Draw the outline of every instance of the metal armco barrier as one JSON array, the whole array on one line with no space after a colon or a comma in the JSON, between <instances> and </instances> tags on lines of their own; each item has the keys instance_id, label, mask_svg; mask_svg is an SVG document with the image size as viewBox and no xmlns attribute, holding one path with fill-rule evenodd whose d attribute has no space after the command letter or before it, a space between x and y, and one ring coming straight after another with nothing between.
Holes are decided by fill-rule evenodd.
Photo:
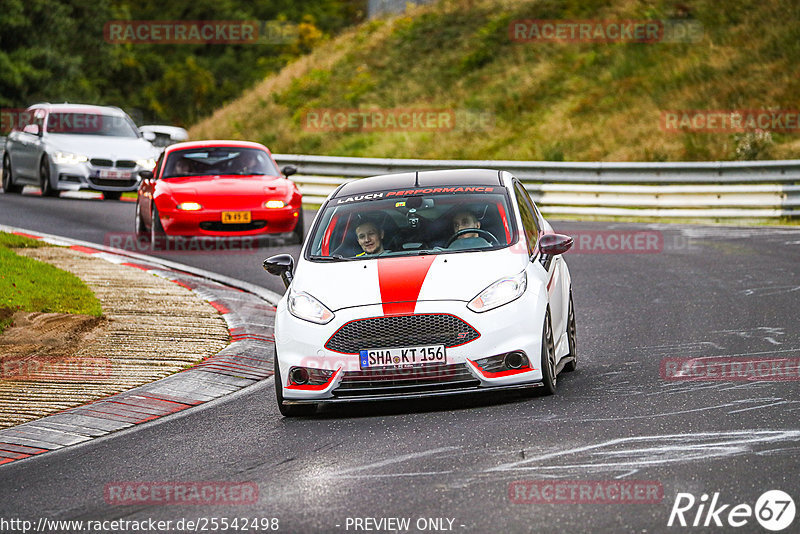
<instances>
[{"instance_id":1,"label":"metal armco barrier","mask_svg":"<svg viewBox=\"0 0 800 534\"><path fill-rule=\"evenodd\" d=\"M319 204L339 185L347 181L374 175L422 170L483 168L507 170L524 182L526 188L545 213L565 215L701 218L772 218L800 216L800 184L800 160L729 162L616 163L612 162L532 162L477 160L428 160L369 158L274 154L280 165L292 164L298 167L299 175L293 177L303 194L305 203Z\"/></svg>"}]
</instances>

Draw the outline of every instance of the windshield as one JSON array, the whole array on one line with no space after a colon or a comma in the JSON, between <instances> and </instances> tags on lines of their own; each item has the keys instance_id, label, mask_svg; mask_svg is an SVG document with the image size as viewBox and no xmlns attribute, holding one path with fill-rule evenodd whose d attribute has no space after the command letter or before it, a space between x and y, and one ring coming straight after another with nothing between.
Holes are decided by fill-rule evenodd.
<instances>
[{"instance_id":1,"label":"windshield","mask_svg":"<svg viewBox=\"0 0 800 534\"><path fill-rule=\"evenodd\" d=\"M127 117L89 113L60 112L49 114L47 120L47 132L55 134L72 134L95 135L138 138L139 134L134 125Z\"/></svg>"},{"instance_id":2,"label":"windshield","mask_svg":"<svg viewBox=\"0 0 800 534\"><path fill-rule=\"evenodd\" d=\"M198 149L190 149L175 151L170 154L165 167L164 178L188 176L221 175L250 176L257 175L265 175L278 176L280 173L267 153L259 149L235 147L213 147Z\"/></svg>"},{"instance_id":3,"label":"windshield","mask_svg":"<svg viewBox=\"0 0 800 534\"><path fill-rule=\"evenodd\" d=\"M327 203L315 229L307 259L322 261L344 261L374 257L448 253L456 251L498 249L516 242L516 228L510 213L508 199L503 187L457 186L407 191L384 191L333 199Z\"/></svg>"}]
</instances>

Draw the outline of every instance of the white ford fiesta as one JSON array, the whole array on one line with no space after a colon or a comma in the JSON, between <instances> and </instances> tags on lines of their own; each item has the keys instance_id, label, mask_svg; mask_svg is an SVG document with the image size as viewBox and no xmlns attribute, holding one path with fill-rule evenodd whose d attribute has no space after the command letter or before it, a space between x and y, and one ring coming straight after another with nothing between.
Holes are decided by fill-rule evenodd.
<instances>
[{"instance_id":1,"label":"white ford fiesta","mask_svg":"<svg viewBox=\"0 0 800 534\"><path fill-rule=\"evenodd\" d=\"M517 389L554 394L558 372L574 370L577 362L575 324L570 273L561 255L572 246L572 237L554 233L519 181L508 172L480 169L431 171L378 176L345 183L330 195L318 212L297 263L286 253L264 260L265 270L282 277L288 289L277 307L275 323L275 384L279 409L284 416L309 415L318 404L410 398Z\"/></svg>"}]
</instances>

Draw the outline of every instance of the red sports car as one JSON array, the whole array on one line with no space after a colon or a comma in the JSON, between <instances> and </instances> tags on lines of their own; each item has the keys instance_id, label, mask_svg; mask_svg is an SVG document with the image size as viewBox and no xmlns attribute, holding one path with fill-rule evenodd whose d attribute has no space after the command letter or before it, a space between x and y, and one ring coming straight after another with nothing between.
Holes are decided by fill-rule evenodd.
<instances>
[{"instance_id":1,"label":"red sports car","mask_svg":"<svg viewBox=\"0 0 800 534\"><path fill-rule=\"evenodd\" d=\"M212 237L253 236L288 233L294 242L303 242L302 196L297 187L287 176L296 173L295 167L287 166L280 170L266 147L258 143L239 141L198 141L174 144L166 148L152 172L142 171L135 216L135 231L138 236L149 238L154 245L170 236L199 236Z\"/></svg>"}]
</instances>

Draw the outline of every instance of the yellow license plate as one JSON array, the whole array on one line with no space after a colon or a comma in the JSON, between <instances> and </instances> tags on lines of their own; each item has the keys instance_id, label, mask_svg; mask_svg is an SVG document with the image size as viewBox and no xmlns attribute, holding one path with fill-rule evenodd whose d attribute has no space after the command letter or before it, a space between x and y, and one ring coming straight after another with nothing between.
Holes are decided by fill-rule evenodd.
<instances>
[{"instance_id":1,"label":"yellow license plate","mask_svg":"<svg viewBox=\"0 0 800 534\"><path fill-rule=\"evenodd\" d=\"M240 212L222 212L222 223L226 224L247 223L251 223L251 212L247 211Z\"/></svg>"}]
</instances>

